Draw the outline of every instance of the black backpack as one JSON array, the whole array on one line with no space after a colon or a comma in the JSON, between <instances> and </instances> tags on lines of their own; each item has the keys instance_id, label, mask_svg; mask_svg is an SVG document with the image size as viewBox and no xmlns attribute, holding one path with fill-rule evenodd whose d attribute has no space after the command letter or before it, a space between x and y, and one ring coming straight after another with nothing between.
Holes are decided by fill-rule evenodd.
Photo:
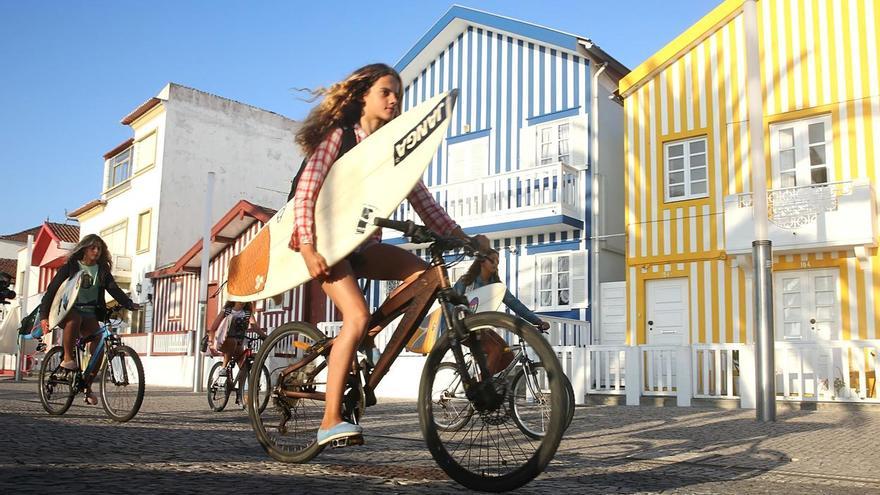
<instances>
[{"instance_id":1,"label":"black backpack","mask_svg":"<svg viewBox=\"0 0 880 495\"><path fill-rule=\"evenodd\" d=\"M337 154L336 161L357 145L357 138L355 132L354 127L343 127L342 139L338 155ZM289 201L293 198L299 181L306 165L308 161L309 157L306 157L302 162L300 167L291 184L291 188L287 200Z\"/></svg>"}]
</instances>

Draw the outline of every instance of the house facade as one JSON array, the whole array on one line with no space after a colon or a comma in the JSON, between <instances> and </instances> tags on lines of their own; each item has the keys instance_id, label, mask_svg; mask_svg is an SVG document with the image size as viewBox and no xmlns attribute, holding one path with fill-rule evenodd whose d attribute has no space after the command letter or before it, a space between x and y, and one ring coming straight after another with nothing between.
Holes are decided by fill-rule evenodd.
<instances>
[{"instance_id":1,"label":"house facade","mask_svg":"<svg viewBox=\"0 0 880 495\"><path fill-rule=\"evenodd\" d=\"M591 331L590 323L596 315L599 282L623 280L624 268L622 205L618 205L623 191L622 106L609 98L627 69L588 39L536 25L454 5L396 64L404 83L403 110L411 108L434 95L457 87L460 96L446 137L423 179L438 201L469 235L485 234L500 252L499 274L513 294L533 310L553 322L554 340L567 345L586 345L603 337ZM418 246L409 246L392 232L385 232L387 242L400 244L424 256ZM406 201L396 213L397 218L419 219ZM450 270L453 281L465 272L470 263L466 261ZM377 286L374 296L380 300L385 293Z\"/></svg>"},{"instance_id":2,"label":"house facade","mask_svg":"<svg viewBox=\"0 0 880 495\"><path fill-rule=\"evenodd\" d=\"M302 156L294 142L295 122L280 115L170 82L158 93L122 119L121 123L132 128L132 137L104 154L104 176L100 197L68 214L80 222L82 236L96 232L106 241L114 260L114 275L122 288L130 293L134 301L144 304L144 311L132 317L132 330L137 333L152 328L154 291L147 273L171 264L196 240L203 229L208 172L215 172L212 203L212 223L242 198L277 207L283 204L290 179Z\"/></svg>"},{"instance_id":3,"label":"house facade","mask_svg":"<svg viewBox=\"0 0 880 495\"><path fill-rule=\"evenodd\" d=\"M754 238L748 109L749 97L762 98L764 148L769 210L769 237L773 244L773 280L776 386L780 399L875 401L874 372L877 368L880 268L877 253L877 179L880 174L880 86L878 70L878 5L872 1L757 1L757 32L759 36L761 95L747 95L744 0L727 0L623 78L619 88L625 107L626 164L627 344L656 354L643 359L645 369L627 367L627 377L639 379L642 394L675 394L688 389L693 397L743 398L744 404L753 404L755 343L751 243Z\"/></svg>"}]
</instances>

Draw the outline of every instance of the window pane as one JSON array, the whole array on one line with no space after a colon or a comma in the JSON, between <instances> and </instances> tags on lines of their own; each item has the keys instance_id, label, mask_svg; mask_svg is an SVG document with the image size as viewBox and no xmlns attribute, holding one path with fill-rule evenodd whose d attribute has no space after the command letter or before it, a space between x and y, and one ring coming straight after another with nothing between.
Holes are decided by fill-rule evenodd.
<instances>
[{"instance_id":1,"label":"window pane","mask_svg":"<svg viewBox=\"0 0 880 495\"><path fill-rule=\"evenodd\" d=\"M781 187L786 188L798 186L797 185L796 177L793 171L789 173L786 173L781 176Z\"/></svg>"},{"instance_id":2,"label":"window pane","mask_svg":"<svg viewBox=\"0 0 880 495\"><path fill-rule=\"evenodd\" d=\"M800 290L800 278L783 278L783 292L792 292Z\"/></svg>"},{"instance_id":3,"label":"window pane","mask_svg":"<svg viewBox=\"0 0 880 495\"><path fill-rule=\"evenodd\" d=\"M795 292L797 293L785 294L783 297L783 306L786 307L800 306L800 292Z\"/></svg>"},{"instance_id":4,"label":"window pane","mask_svg":"<svg viewBox=\"0 0 880 495\"><path fill-rule=\"evenodd\" d=\"M668 146L668 155L670 158L675 157L679 157L684 155L684 144L676 144Z\"/></svg>"},{"instance_id":5,"label":"window pane","mask_svg":"<svg viewBox=\"0 0 880 495\"><path fill-rule=\"evenodd\" d=\"M809 125L808 129L809 139L809 144L821 143L825 143L825 131L823 122L817 122Z\"/></svg>"},{"instance_id":6,"label":"window pane","mask_svg":"<svg viewBox=\"0 0 880 495\"><path fill-rule=\"evenodd\" d=\"M788 308L784 309L784 321L797 321L801 320L801 315L800 308L794 307L796 308Z\"/></svg>"},{"instance_id":7,"label":"window pane","mask_svg":"<svg viewBox=\"0 0 880 495\"><path fill-rule=\"evenodd\" d=\"M540 289L544 290L548 289L552 289L552 274L548 274L544 275L541 275L540 280Z\"/></svg>"},{"instance_id":8,"label":"window pane","mask_svg":"<svg viewBox=\"0 0 880 495\"><path fill-rule=\"evenodd\" d=\"M786 170L790 170L795 168L795 151L792 149L780 152L780 170L784 171Z\"/></svg>"},{"instance_id":9,"label":"window pane","mask_svg":"<svg viewBox=\"0 0 880 495\"><path fill-rule=\"evenodd\" d=\"M816 309L816 320L832 320L834 315L831 307L820 307Z\"/></svg>"},{"instance_id":10,"label":"window pane","mask_svg":"<svg viewBox=\"0 0 880 495\"><path fill-rule=\"evenodd\" d=\"M820 166L812 168L811 173L811 178L812 184L822 184L828 182L827 175L827 168L824 166Z\"/></svg>"},{"instance_id":11,"label":"window pane","mask_svg":"<svg viewBox=\"0 0 880 495\"><path fill-rule=\"evenodd\" d=\"M558 276L558 283L557 287L561 289L562 288L566 288L570 287L569 281L569 277L568 273L560 273Z\"/></svg>"},{"instance_id":12,"label":"window pane","mask_svg":"<svg viewBox=\"0 0 880 495\"><path fill-rule=\"evenodd\" d=\"M557 268L559 272L569 272L569 263L570 259L569 256L560 256L557 260Z\"/></svg>"},{"instance_id":13,"label":"window pane","mask_svg":"<svg viewBox=\"0 0 880 495\"><path fill-rule=\"evenodd\" d=\"M696 182L692 182L691 187L691 194L705 194L707 190L707 185L706 181L700 181Z\"/></svg>"},{"instance_id":14,"label":"window pane","mask_svg":"<svg viewBox=\"0 0 880 495\"><path fill-rule=\"evenodd\" d=\"M669 181L670 185L676 184L680 184L684 183L684 174L683 170L678 172L674 172L670 173L669 177Z\"/></svg>"},{"instance_id":15,"label":"window pane","mask_svg":"<svg viewBox=\"0 0 880 495\"><path fill-rule=\"evenodd\" d=\"M834 293L829 291L827 292L820 292L816 294L816 304L820 306L830 306L834 304Z\"/></svg>"},{"instance_id":16,"label":"window pane","mask_svg":"<svg viewBox=\"0 0 880 495\"><path fill-rule=\"evenodd\" d=\"M564 156L568 156L569 152L569 144L568 140L563 140L565 141L560 141L558 144L558 152L560 159Z\"/></svg>"},{"instance_id":17,"label":"window pane","mask_svg":"<svg viewBox=\"0 0 880 495\"><path fill-rule=\"evenodd\" d=\"M675 198L684 196L684 185L678 185L674 186L669 187L669 194L670 198Z\"/></svg>"},{"instance_id":18,"label":"window pane","mask_svg":"<svg viewBox=\"0 0 880 495\"><path fill-rule=\"evenodd\" d=\"M684 167L684 162L683 158L675 158L669 160L669 170L673 171L678 170L682 170Z\"/></svg>"},{"instance_id":19,"label":"window pane","mask_svg":"<svg viewBox=\"0 0 880 495\"><path fill-rule=\"evenodd\" d=\"M810 165L822 165L826 163L825 146L823 145L819 145L815 146L810 146Z\"/></svg>"},{"instance_id":20,"label":"window pane","mask_svg":"<svg viewBox=\"0 0 880 495\"><path fill-rule=\"evenodd\" d=\"M789 336L793 337L800 336L801 333L800 328L800 323L785 323L785 336Z\"/></svg>"},{"instance_id":21,"label":"window pane","mask_svg":"<svg viewBox=\"0 0 880 495\"><path fill-rule=\"evenodd\" d=\"M690 142L690 153L692 154L705 152L706 146L705 140L699 140Z\"/></svg>"},{"instance_id":22,"label":"window pane","mask_svg":"<svg viewBox=\"0 0 880 495\"><path fill-rule=\"evenodd\" d=\"M570 305L569 292L568 290L560 290L559 292L558 290L559 300L559 305Z\"/></svg>"},{"instance_id":23,"label":"window pane","mask_svg":"<svg viewBox=\"0 0 880 495\"><path fill-rule=\"evenodd\" d=\"M546 128L541 130L541 142L544 143L550 142L552 139L552 131L550 128Z\"/></svg>"},{"instance_id":24,"label":"window pane","mask_svg":"<svg viewBox=\"0 0 880 495\"><path fill-rule=\"evenodd\" d=\"M698 180L706 180L706 167L701 167L697 168L691 170L691 180L695 181Z\"/></svg>"},{"instance_id":25,"label":"window pane","mask_svg":"<svg viewBox=\"0 0 880 495\"><path fill-rule=\"evenodd\" d=\"M559 139L567 139L569 134L569 124L563 124L558 127L558 135Z\"/></svg>"},{"instance_id":26,"label":"window pane","mask_svg":"<svg viewBox=\"0 0 880 495\"><path fill-rule=\"evenodd\" d=\"M545 292L541 292L540 295L540 306L544 307L548 307L552 306L552 293L551 291L547 291Z\"/></svg>"},{"instance_id":27,"label":"window pane","mask_svg":"<svg viewBox=\"0 0 880 495\"><path fill-rule=\"evenodd\" d=\"M832 284L833 277L829 276L821 276L819 277L815 277L814 282L816 291L825 291L832 290L833 282Z\"/></svg>"},{"instance_id":28,"label":"window pane","mask_svg":"<svg viewBox=\"0 0 880 495\"><path fill-rule=\"evenodd\" d=\"M779 149L786 149L794 147L794 128L787 128L779 130Z\"/></svg>"},{"instance_id":29,"label":"window pane","mask_svg":"<svg viewBox=\"0 0 880 495\"><path fill-rule=\"evenodd\" d=\"M704 154L691 155L690 164L691 168L705 166L706 162L706 155Z\"/></svg>"},{"instance_id":30,"label":"window pane","mask_svg":"<svg viewBox=\"0 0 880 495\"><path fill-rule=\"evenodd\" d=\"M541 258L540 265L540 273L552 273L553 267L553 261L551 257Z\"/></svg>"}]
</instances>

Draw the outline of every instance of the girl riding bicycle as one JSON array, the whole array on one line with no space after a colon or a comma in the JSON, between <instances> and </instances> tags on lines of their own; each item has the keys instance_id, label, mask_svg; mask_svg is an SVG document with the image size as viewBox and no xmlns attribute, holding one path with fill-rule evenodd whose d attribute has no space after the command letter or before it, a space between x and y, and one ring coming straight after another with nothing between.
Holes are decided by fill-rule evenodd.
<instances>
[{"instance_id":1,"label":"girl riding bicycle","mask_svg":"<svg viewBox=\"0 0 880 495\"><path fill-rule=\"evenodd\" d=\"M311 276L319 280L322 288L342 314L343 324L331 352L329 361L324 415L317 434L318 443L322 445L338 439L361 435L362 427L343 421L341 414L341 402L347 373L358 344L364 339L370 314L365 300L357 283L358 278L402 281L404 287L428 267L427 263L413 254L396 246L381 243L381 232L377 232L344 260L331 267L315 248L314 210L316 198L329 171L339 154L344 128L353 128L358 143L400 114L402 84L399 74L386 64L371 64L358 69L345 79L316 94L325 96L323 101L313 109L297 134L297 142L309 156L294 194L295 227L289 244L290 248L301 252ZM469 238L436 202L423 183L419 182L407 197L424 222L437 232L462 238ZM488 239L479 235L478 241L488 248Z\"/></svg>"},{"instance_id":2,"label":"girl riding bicycle","mask_svg":"<svg viewBox=\"0 0 880 495\"><path fill-rule=\"evenodd\" d=\"M253 311L251 303L247 303L228 301L213 323L208 332L208 345L214 351L223 352L223 369L221 373L225 373L226 366L230 360L235 360L240 367L244 358L244 338L247 331L257 332L264 340L267 336L266 332L258 326ZM228 326L223 340L218 349L215 344L218 329L221 323Z\"/></svg>"},{"instance_id":3,"label":"girl riding bicycle","mask_svg":"<svg viewBox=\"0 0 880 495\"><path fill-rule=\"evenodd\" d=\"M105 297L105 291L109 293L120 305L129 310L138 308L125 293L120 289L112 275L112 261L105 242L97 234L88 234L73 249L66 262L58 271L47 288L40 305L40 324L44 335L49 333L48 315L56 293L63 283L77 274L80 270L84 272L76 302L65 318L59 325L63 330L63 342L64 356L60 367L70 370L76 370L76 362L74 358L74 347L78 336L85 337L90 336L100 329L99 322L104 320L108 313ZM97 397L91 390L93 375L85 377L87 387L86 402L91 405L97 404ZM94 353L98 341L94 340L90 343L90 352Z\"/></svg>"},{"instance_id":4,"label":"girl riding bicycle","mask_svg":"<svg viewBox=\"0 0 880 495\"><path fill-rule=\"evenodd\" d=\"M498 272L499 252L491 248L485 255L477 257L468 270L454 285L454 289L461 294L465 293L492 283L501 282ZM503 302L518 316L531 323L543 331L549 329L550 325L538 317L535 313L531 311L508 290L506 290Z\"/></svg>"}]
</instances>

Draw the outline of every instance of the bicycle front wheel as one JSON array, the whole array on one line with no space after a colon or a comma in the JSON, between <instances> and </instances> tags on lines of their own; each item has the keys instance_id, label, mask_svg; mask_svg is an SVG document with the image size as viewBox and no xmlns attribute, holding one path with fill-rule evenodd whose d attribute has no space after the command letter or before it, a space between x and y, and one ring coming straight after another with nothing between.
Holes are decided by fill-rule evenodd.
<instances>
[{"instance_id":1,"label":"bicycle front wheel","mask_svg":"<svg viewBox=\"0 0 880 495\"><path fill-rule=\"evenodd\" d=\"M68 410L72 403L75 394L72 385L73 373L62 369L60 365L63 358L63 350L62 346L56 346L46 354L39 371L39 397L42 405L47 412L52 415L62 415Z\"/></svg>"},{"instance_id":2,"label":"bicycle front wheel","mask_svg":"<svg viewBox=\"0 0 880 495\"><path fill-rule=\"evenodd\" d=\"M206 394L209 407L215 412L219 412L223 410L227 404L231 391L229 384L229 378L226 376L221 376L221 371L226 370L222 362L217 362L212 367L208 375L207 388Z\"/></svg>"},{"instance_id":3,"label":"bicycle front wheel","mask_svg":"<svg viewBox=\"0 0 880 495\"><path fill-rule=\"evenodd\" d=\"M101 381L101 389L102 405L105 412L110 418L118 422L127 422L135 416L141 407L145 390L143 365L138 355L131 347L124 345L119 345L108 349L107 356L102 372Z\"/></svg>"},{"instance_id":4,"label":"bicycle front wheel","mask_svg":"<svg viewBox=\"0 0 880 495\"><path fill-rule=\"evenodd\" d=\"M314 326L300 322L292 322L276 328L261 346L256 356L251 372L251 383L259 383L257 376L265 369L268 373L269 405L263 409L259 408L260 393L248 394L247 407L252 426L261 445L270 456L279 461L300 463L309 461L322 451L324 447L317 444L317 431L324 415L324 404L323 395L326 389L327 364L324 356L314 346L327 338ZM296 371L285 371L295 366Z\"/></svg>"},{"instance_id":5,"label":"bicycle front wheel","mask_svg":"<svg viewBox=\"0 0 880 495\"><path fill-rule=\"evenodd\" d=\"M436 368L431 395L433 406L434 422L437 428L443 431L456 431L464 426L470 419L474 411L469 401L465 395L465 391L457 365L453 362L443 362Z\"/></svg>"},{"instance_id":6,"label":"bicycle front wheel","mask_svg":"<svg viewBox=\"0 0 880 495\"><path fill-rule=\"evenodd\" d=\"M484 331L494 331L509 343L521 337L526 344L527 352L543 363L546 371L546 386L549 391L546 426L542 437L536 439L524 433L517 425L510 402L513 375L503 373L482 377L474 370L476 383L468 388L466 395L474 412L464 425L454 430L443 429L435 419L444 415L432 397L438 372L444 361L457 360L452 351L452 332L447 332L429 354L423 372L419 394L419 409L421 428L429 450L440 467L454 480L471 489L495 492L512 490L522 486L541 474L556 452L564 430L566 402L561 368L554 352L544 338L529 324L503 313L486 312L467 316L463 322L474 341ZM470 352L476 356L476 351L473 347Z\"/></svg>"}]
</instances>

